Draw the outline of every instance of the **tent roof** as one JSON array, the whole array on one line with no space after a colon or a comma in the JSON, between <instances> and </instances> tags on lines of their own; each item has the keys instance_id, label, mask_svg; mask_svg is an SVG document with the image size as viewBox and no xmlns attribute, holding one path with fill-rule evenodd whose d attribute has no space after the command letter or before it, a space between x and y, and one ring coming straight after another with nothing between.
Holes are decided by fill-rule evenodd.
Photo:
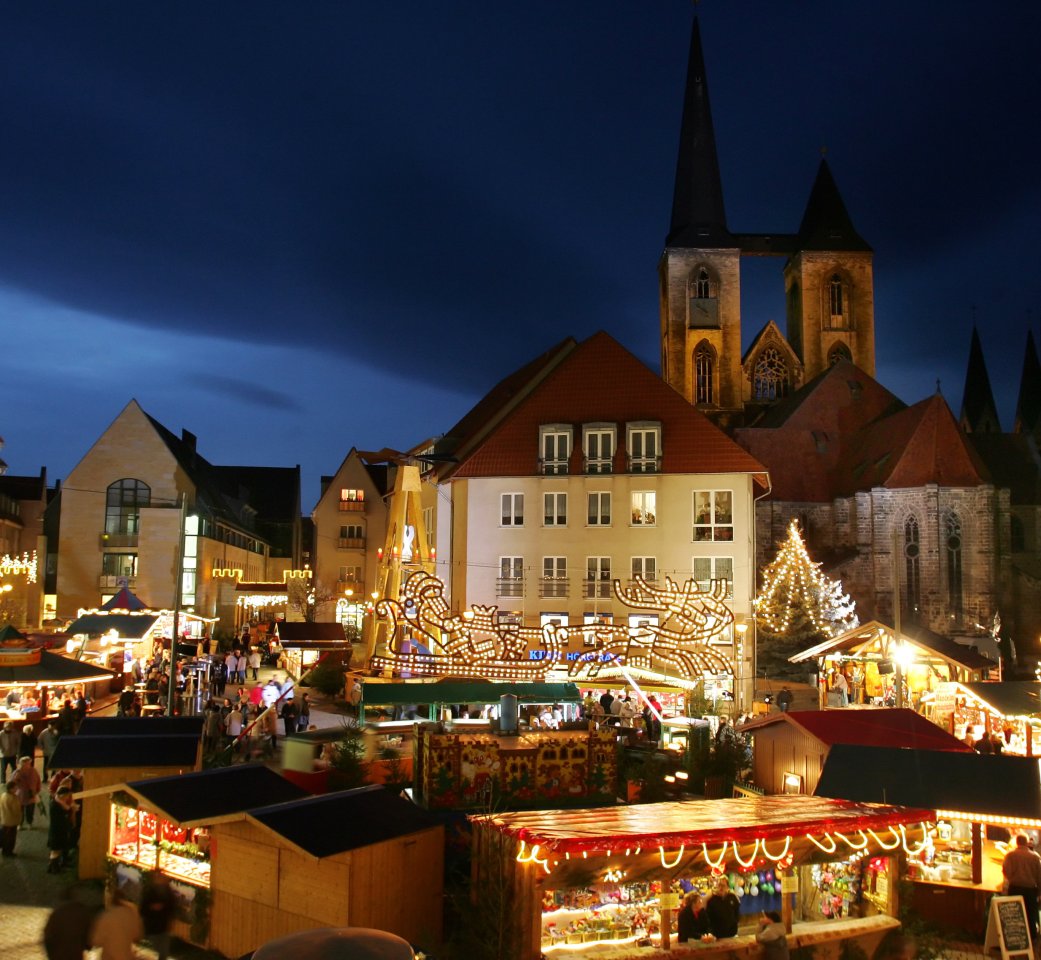
<instances>
[{"instance_id":1,"label":"tent roof","mask_svg":"<svg viewBox=\"0 0 1041 960\"><path fill-rule=\"evenodd\" d=\"M248 818L287 840L296 847L318 859L418 832L438 825L439 821L431 814L380 786L370 786L248 810Z\"/></svg>"},{"instance_id":2,"label":"tent roof","mask_svg":"<svg viewBox=\"0 0 1041 960\"><path fill-rule=\"evenodd\" d=\"M768 715L742 725L741 732L754 734L764 728L783 724L791 726L808 734L825 745L850 744L909 747L960 752L972 752L968 746L941 728L910 709L858 707L848 707L825 710L807 711L793 711Z\"/></svg>"},{"instance_id":3,"label":"tent roof","mask_svg":"<svg viewBox=\"0 0 1041 960\"><path fill-rule=\"evenodd\" d=\"M0 642L20 640L27 640L26 635L17 630L14 626L9 623L0 628Z\"/></svg>"},{"instance_id":4,"label":"tent roof","mask_svg":"<svg viewBox=\"0 0 1041 960\"><path fill-rule=\"evenodd\" d=\"M146 613L114 614L100 613L86 614L78 618L66 629L66 633L74 635L85 634L90 635L107 633L113 630L121 637L133 639L142 639L155 625L159 618L159 614L154 612Z\"/></svg>"},{"instance_id":5,"label":"tent roof","mask_svg":"<svg viewBox=\"0 0 1041 960\"><path fill-rule=\"evenodd\" d=\"M69 769L88 768L126 768L157 767L194 768L198 755L199 739L197 735L107 736L85 735L81 732L73 737L61 737L54 753L50 766Z\"/></svg>"},{"instance_id":6,"label":"tent roof","mask_svg":"<svg viewBox=\"0 0 1041 960\"><path fill-rule=\"evenodd\" d=\"M1025 681L982 682L960 683L959 686L977 700L987 705L995 713L1003 717L1034 717L1041 716L1041 683L1032 680Z\"/></svg>"},{"instance_id":7,"label":"tent roof","mask_svg":"<svg viewBox=\"0 0 1041 960\"><path fill-rule=\"evenodd\" d=\"M100 717L88 716L82 722L78 731L78 736L115 736L138 735L153 737L161 735L193 735L200 738L204 724L204 716L117 717Z\"/></svg>"},{"instance_id":8,"label":"tent roof","mask_svg":"<svg viewBox=\"0 0 1041 960\"><path fill-rule=\"evenodd\" d=\"M65 685L80 682L84 683L112 678L112 672L94 665L45 651L41 651L39 663L20 666L0 666L0 684Z\"/></svg>"},{"instance_id":9,"label":"tent roof","mask_svg":"<svg viewBox=\"0 0 1041 960\"><path fill-rule=\"evenodd\" d=\"M362 694L366 704L381 706L385 705L447 703L497 703L503 694L515 694L522 703L580 703L582 698L575 683L518 683L453 680L433 682L393 683L365 680Z\"/></svg>"},{"instance_id":10,"label":"tent roof","mask_svg":"<svg viewBox=\"0 0 1041 960\"><path fill-rule=\"evenodd\" d=\"M99 608L105 611L120 610L135 611L140 611L149 609L148 605L142 601L124 585L117 593Z\"/></svg>"},{"instance_id":11,"label":"tent roof","mask_svg":"<svg viewBox=\"0 0 1041 960\"><path fill-rule=\"evenodd\" d=\"M347 645L346 635L342 625L334 622L289 622L284 621L276 623L276 633L283 646L296 648L302 645L309 647L343 647Z\"/></svg>"},{"instance_id":12,"label":"tent roof","mask_svg":"<svg viewBox=\"0 0 1041 960\"><path fill-rule=\"evenodd\" d=\"M1041 780L1037 758L870 746L839 744L830 751L815 792L819 796L859 802L885 802L927 807L937 810L979 814L982 821L987 816L1025 818L1041 822Z\"/></svg>"}]
</instances>

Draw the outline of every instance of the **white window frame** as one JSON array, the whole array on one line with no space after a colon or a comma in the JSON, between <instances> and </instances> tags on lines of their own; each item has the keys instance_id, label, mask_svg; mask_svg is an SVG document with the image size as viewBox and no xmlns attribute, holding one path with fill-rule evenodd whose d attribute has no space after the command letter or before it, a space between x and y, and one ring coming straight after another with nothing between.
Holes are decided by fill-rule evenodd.
<instances>
[{"instance_id":1,"label":"white window frame","mask_svg":"<svg viewBox=\"0 0 1041 960\"><path fill-rule=\"evenodd\" d=\"M605 423L583 424L583 443L584 469L586 474L609 474L613 472L614 457L617 450L617 428L615 424ZM607 449L606 453L604 447L606 443Z\"/></svg>"},{"instance_id":2,"label":"white window frame","mask_svg":"<svg viewBox=\"0 0 1041 960\"><path fill-rule=\"evenodd\" d=\"M363 489L353 488L341 488L340 493L340 502L354 502L363 503L365 498Z\"/></svg>"},{"instance_id":3,"label":"white window frame","mask_svg":"<svg viewBox=\"0 0 1041 960\"><path fill-rule=\"evenodd\" d=\"M662 430L660 422L642 421L626 423L626 448L628 456L628 467L630 473L660 473L662 452ZM645 436L653 436L655 453L649 456L646 451ZM634 452L637 437L641 438L639 454Z\"/></svg>"},{"instance_id":4,"label":"white window frame","mask_svg":"<svg viewBox=\"0 0 1041 960\"><path fill-rule=\"evenodd\" d=\"M434 534L434 507L425 507L422 511L423 524L427 542L428 548L433 548L435 543Z\"/></svg>"},{"instance_id":5,"label":"white window frame","mask_svg":"<svg viewBox=\"0 0 1041 960\"><path fill-rule=\"evenodd\" d=\"M586 564L585 583L589 589L587 589L587 599L610 599L612 595L612 565L610 556L586 556Z\"/></svg>"},{"instance_id":6,"label":"white window frame","mask_svg":"<svg viewBox=\"0 0 1041 960\"><path fill-rule=\"evenodd\" d=\"M602 626L608 626L613 624L613 616L608 613L585 613L583 616L583 627ZM583 646L596 646L596 638L591 630L583 630Z\"/></svg>"},{"instance_id":7,"label":"white window frame","mask_svg":"<svg viewBox=\"0 0 1041 960\"><path fill-rule=\"evenodd\" d=\"M544 424L539 427L539 456L540 472L545 475L568 475L570 458L573 451L573 427L569 424ZM547 457L547 441L549 437L564 438L565 456L561 458L559 449L554 449L552 458ZM554 442L554 447L559 448L559 442Z\"/></svg>"},{"instance_id":8,"label":"white window frame","mask_svg":"<svg viewBox=\"0 0 1041 960\"><path fill-rule=\"evenodd\" d=\"M587 491L587 500L586 523L587 527L610 527L612 523L612 512L611 491ZM603 507L606 498L607 508L606 513L607 521L603 521L604 514ZM592 508L594 497L597 503L597 508L594 515Z\"/></svg>"},{"instance_id":9,"label":"white window frame","mask_svg":"<svg viewBox=\"0 0 1041 960\"><path fill-rule=\"evenodd\" d=\"M543 527L560 527L567 526L568 515L567 492L544 492L543 499Z\"/></svg>"},{"instance_id":10,"label":"white window frame","mask_svg":"<svg viewBox=\"0 0 1041 960\"><path fill-rule=\"evenodd\" d=\"M543 556L542 563L540 589L540 595L544 598L566 598L568 594L568 584L567 561L566 556ZM560 588L555 587L559 584Z\"/></svg>"},{"instance_id":11,"label":"white window frame","mask_svg":"<svg viewBox=\"0 0 1041 960\"><path fill-rule=\"evenodd\" d=\"M692 560L691 569L693 578L701 590L707 591L713 581L726 575L727 583L727 590L724 599L733 599L734 593L734 578L735 560L733 556L694 556ZM699 563L708 565L708 578L698 576L699 572L698 567ZM729 572L725 569L724 564L729 564Z\"/></svg>"},{"instance_id":12,"label":"white window frame","mask_svg":"<svg viewBox=\"0 0 1041 960\"><path fill-rule=\"evenodd\" d=\"M642 577L645 581L652 583L657 580L657 561L655 556L633 556L630 563L631 579L635 580L638 576ZM648 576L648 569L651 574Z\"/></svg>"},{"instance_id":13,"label":"white window frame","mask_svg":"<svg viewBox=\"0 0 1041 960\"><path fill-rule=\"evenodd\" d=\"M499 556L499 573L496 586L496 592L499 597L515 598L524 596L524 562L522 556Z\"/></svg>"},{"instance_id":14,"label":"white window frame","mask_svg":"<svg viewBox=\"0 0 1041 960\"><path fill-rule=\"evenodd\" d=\"M692 500L693 522L692 526L693 534L692 539L696 542L734 542L734 514L735 498L733 490L720 489L706 490L694 490ZM729 497L729 520L724 519L727 515L722 502L724 496Z\"/></svg>"},{"instance_id":15,"label":"white window frame","mask_svg":"<svg viewBox=\"0 0 1041 960\"><path fill-rule=\"evenodd\" d=\"M524 493L510 492L500 494L500 527L520 527L524 525Z\"/></svg>"},{"instance_id":16,"label":"white window frame","mask_svg":"<svg viewBox=\"0 0 1041 960\"><path fill-rule=\"evenodd\" d=\"M631 494L631 518L630 522L632 526L656 526L656 490L633 490Z\"/></svg>"}]
</instances>

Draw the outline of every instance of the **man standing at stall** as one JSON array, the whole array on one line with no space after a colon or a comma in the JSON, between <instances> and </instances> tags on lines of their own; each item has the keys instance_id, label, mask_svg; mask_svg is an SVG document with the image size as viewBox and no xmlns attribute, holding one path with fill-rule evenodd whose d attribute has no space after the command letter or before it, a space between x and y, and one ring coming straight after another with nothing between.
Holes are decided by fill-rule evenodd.
<instances>
[{"instance_id":1,"label":"man standing at stall","mask_svg":"<svg viewBox=\"0 0 1041 960\"><path fill-rule=\"evenodd\" d=\"M1008 883L1008 896L1022 896L1025 906L1032 944L1037 942L1038 930L1039 889L1041 891L1041 856L1029 848L1027 836L1021 834L1016 837L1016 847L1005 856L1002 867L1002 872Z\"/></svg>"}]
</instances>

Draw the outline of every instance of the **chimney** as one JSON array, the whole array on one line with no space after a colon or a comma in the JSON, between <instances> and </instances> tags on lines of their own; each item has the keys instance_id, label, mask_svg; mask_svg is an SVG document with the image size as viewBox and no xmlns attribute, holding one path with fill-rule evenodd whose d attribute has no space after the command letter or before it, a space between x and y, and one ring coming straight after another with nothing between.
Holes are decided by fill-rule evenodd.
<instances>
[{"instance_id":1,"label":"chimney","mask_svg":"<svg viewBox=\"0 0 1041 960\"><path fill-rule=\"evenodd\" d=\"M192 454L196 453L197 436L186 429L182 428L182 442Z\"/></svg>"}]
</instances>

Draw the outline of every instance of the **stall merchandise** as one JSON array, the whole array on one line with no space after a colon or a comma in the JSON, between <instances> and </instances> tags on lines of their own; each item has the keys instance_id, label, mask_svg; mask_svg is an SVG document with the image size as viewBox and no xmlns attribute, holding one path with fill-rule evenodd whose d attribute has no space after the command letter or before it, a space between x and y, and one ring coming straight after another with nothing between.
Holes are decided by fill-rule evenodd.
<instances>
[{"instance_id":1,"label":"stall merchandise","mask_svg":"<svg viewBox=\"0 0 1041 960\"><path fill-rule=\"evenodd\" d=\"M1041 724L1041 683L1033 680L972 683L956 683L941 685L929 707L930 719L949 730L961 740L971 738L979 751L1034 757L1040 751L1041 739L1038 729Z\"/></svg>"}]
</instances>

